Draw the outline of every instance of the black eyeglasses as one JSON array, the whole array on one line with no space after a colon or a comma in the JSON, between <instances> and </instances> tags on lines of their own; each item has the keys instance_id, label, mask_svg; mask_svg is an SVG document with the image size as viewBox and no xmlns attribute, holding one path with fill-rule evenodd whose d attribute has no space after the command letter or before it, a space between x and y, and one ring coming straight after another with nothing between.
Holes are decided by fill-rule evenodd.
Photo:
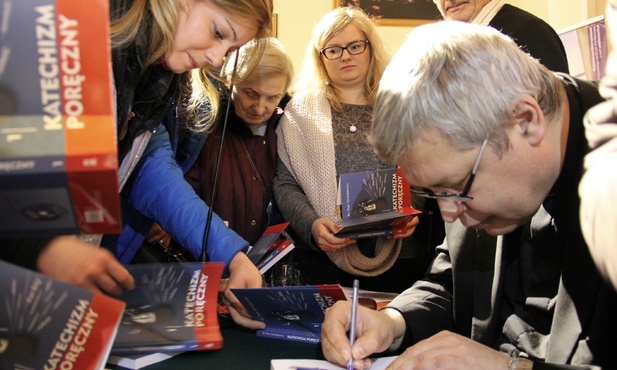
<instances>
[{"instance_id":1,"label":"black eyeglasses","mask_svg":"<svg viewBox=\"0 0 617 370\"><path fill-rule=\"evenodd\" d=\"M471 187L479 166L484 151L489 140L485 139L482 144L479 154L469 176L468 180L461 193L452 194L447 192L441 193L433 193L430 189L415 187L412 186L411 190L412 194L422 197L426 198L437 199L450 199L454 201L463 202L471 201L474 197L469 196L468 193Z\"/></svg>"},{"instance_id":2,"label":"black eyeglasses","mask_svg":"<svg viewBox=\"0 0 617 370\"><path fill-rule=\"evenodd\" d=\"M357 55L363 53L366 49L367 45L369 44L369 40L357 40L350 43L343 47L341 46L334 46L321 49L320 52L326 59L331 60L335 60L341 58L345 49L351 55Z\"/></svg>"}]
</instances>

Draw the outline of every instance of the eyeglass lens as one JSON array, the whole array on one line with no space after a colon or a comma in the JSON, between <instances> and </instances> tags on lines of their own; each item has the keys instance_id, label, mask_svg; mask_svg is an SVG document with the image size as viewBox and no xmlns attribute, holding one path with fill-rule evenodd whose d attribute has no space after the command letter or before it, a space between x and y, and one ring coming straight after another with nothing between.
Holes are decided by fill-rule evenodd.
<instances>
[{"instance_id":1,"label":"eyeglass lens","mask_svg":"<svg viewBox=\"0 0 617 370\"><path fill-rule=\"evenodd\" d=\"M435 193L429 189L416 187L411 187L412 194L427 198L438 199L449 199L462 202L473 200L473 197L469 196L468 193L470 189L476 174L482 157L488 142L488 139L485 139L482 144L480 151L472 169L467 182L462 192L457 194L451 193Z\"/></svg>"},{"instance_id":2,"label":"eyeglass lens","mask_svg":"<svg viewBox=\"0 0 617 370\"><path fill-rule=\"evenodd\" d=\"M328 47L321 50L321 52L327 59L332 60L341 58L344 50L347 50L349 54L354 55L358 55L365 51L369 40L359 40L351 43L345 46L346 47L336 46Z\"/></svg>"}]
</instances>

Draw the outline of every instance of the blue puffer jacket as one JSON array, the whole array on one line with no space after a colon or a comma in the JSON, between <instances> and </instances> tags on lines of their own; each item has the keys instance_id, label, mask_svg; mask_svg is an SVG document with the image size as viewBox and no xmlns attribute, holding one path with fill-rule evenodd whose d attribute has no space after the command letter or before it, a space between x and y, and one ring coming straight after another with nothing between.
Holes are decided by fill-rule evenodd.
<instances>
[{"instance_id":1,"label":"blue puffer jacket","mask_svg":"<svg viewBox=\"0 0 617 370\"><path fill-rule=\"evenodd\" d=\"M182 170L178 164L166 127L162 123L154 132L136 168L121 193L122 214L124 226L121 235L107 235L103 238L102 245L113 250L121 263L129 263L133 258L144 241L154 220L178 242L190 251L195 258L200 258L204 237L206 220L209 208L196 194L192 187L185 181ZM207 257L208 261L223 261L226 266L239 251L246 251L249 243L227 227L217 215L213 215L208 237ZM202 134L194 137L185 137L183 144L178 153L183 168L188 168L194 159L193 153L198 153L205 138ZM178 135L174 133L174 144Z\"/></svg>"}]
</instances>

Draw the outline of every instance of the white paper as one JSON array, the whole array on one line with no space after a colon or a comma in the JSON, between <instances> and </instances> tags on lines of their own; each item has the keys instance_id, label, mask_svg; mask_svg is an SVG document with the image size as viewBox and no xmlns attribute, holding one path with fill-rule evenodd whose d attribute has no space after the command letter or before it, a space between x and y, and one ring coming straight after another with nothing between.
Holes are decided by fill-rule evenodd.
<instances>
[{"instance_id":1,"label":"white paper","mask_svg":"<svg viewBox=\"0 0 617 370\"><path fill-rule=\"evenodd\" d=\"M346 370L346 368L330 363L324 360L294 359L273 359L271 362L271 370ZM370 369L373 370L385 370L390 363L397 357L395 356L391 356L375 359Z\"/></svg>"}]
</instances>

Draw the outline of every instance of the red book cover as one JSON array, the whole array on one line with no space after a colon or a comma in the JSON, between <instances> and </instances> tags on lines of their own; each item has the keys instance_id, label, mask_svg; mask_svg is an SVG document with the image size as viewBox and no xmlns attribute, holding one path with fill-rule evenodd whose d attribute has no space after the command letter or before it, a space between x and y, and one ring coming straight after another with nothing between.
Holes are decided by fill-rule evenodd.
<instances>
[{"instance_id":1,"label":"red book cover","mask_svg":"<svg viewBox=\"0 0 617 370\"><path fill-rule=\"evenodd\" d=\"M288 235L284 232L289 223L290 222L285 222L278 224L269 226L264 232L247 254L249 258L256 266L263 275L271 266L291 251L294 247L292 240L288 239Z\"/></svg>"},{"instance_id":2,"label":"red book cover","mask_svg":"<svg viewBox=\"0 0 617 370\"><path fill-rule=\"evenodd\" d=\"M289 240L285 238L281 237L273 243L272 248L268 252L259 262L256 266L259 270L262 275L270 269L273 265L279 261L286 255L290 253L296 246Z\"/></svg>"}]
</instances>

